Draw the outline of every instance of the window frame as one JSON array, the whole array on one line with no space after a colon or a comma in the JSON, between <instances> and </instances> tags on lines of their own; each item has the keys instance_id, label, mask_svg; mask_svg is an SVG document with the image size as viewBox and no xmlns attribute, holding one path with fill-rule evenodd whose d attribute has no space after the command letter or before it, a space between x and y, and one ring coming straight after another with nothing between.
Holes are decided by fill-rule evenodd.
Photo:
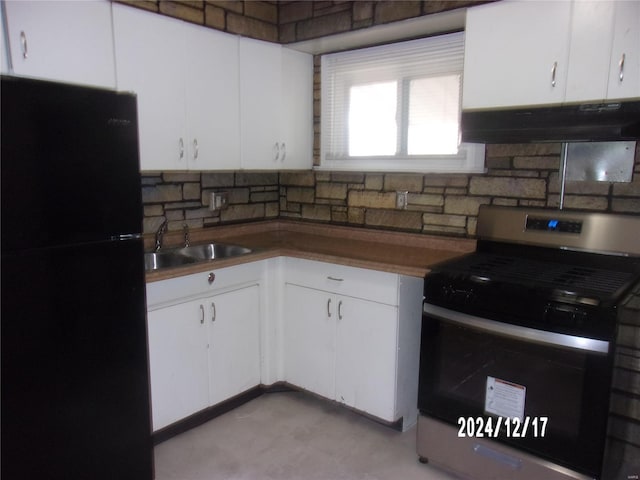
<instances>
[{"instance_id":1,"label":"window frame","mask_svg":"<svg viewBox=\"0 0 640 480\"><path fill-rule=\"evenodd\" d=\"M321 56L321 114L320 137L320 165L313 168L321 170L365 171L435 173L484 173L485 144L460 144L457 154L411 155L407 153L407 144L409 121L409 83L412 79L433 76L460 75L458 125L460 125L462 102L462 86L463 76L462 65L457 69L433 74L403 75L396 74L388 63L379 67L384 73L371 79L357 69L347 72L341 72L339 82L328 70L327 66L329 59L342 55L357 56L361 51L363 55L372 55L378 47L365 48ZM397 81L397 89L402 95L399 100L402 104L397 125L399 132L396 136L396 155L363 156L348 156L348 140L349 108L338 108L349 102L349 91L353 86L386 81ZM338 141L340 153L329 153L328 140L333 124L341 122L343 131ZM464 32L456 32L420 40L426 43L431 39L439 40L449 36L458 35L464 44ZM333 87L332 98L342 103L337 106L323 100L329 98L327 91L329 83ZM402 47L415 41L409 40L383 46L383 48ZM338 122L334 122L336 115L335 111L341 111L342 117Z\"/></svg>"}]
</instances>

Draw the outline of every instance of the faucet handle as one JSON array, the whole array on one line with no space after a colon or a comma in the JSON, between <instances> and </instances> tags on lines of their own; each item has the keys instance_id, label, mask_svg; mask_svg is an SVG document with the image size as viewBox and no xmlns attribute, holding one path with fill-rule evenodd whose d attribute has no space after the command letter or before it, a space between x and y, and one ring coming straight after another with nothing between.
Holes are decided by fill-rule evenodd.
<instances>
[{"instance_id":1,"label":"faucet handle","mask_svg":"<svg viewBox=\"0 0 640 480\"><path fill-rule=\"evenodd\" d=\"M155 251L158 251L162 246L162 242L164 233L167 231L168 225L168 221L166 218L161 225L159 227L156 232L155 237Z\"/></svg>"}]
</instances>

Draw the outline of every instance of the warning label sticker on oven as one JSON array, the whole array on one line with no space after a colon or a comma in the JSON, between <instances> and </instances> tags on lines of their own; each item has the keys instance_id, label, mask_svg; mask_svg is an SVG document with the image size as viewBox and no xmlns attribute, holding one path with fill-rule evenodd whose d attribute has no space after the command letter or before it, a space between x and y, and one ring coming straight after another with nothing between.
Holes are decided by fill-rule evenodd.
<instances>
[{"instance_id":1,"label":"warning label sticker on oven","mask_svg":"<svg viewBox=\"0 0 640 480\"><path fill-rule=\"evenodd\" d=\"M488 376L486 384L485 407L485 412L487 413L509 418L518 418L522 421L524 417L524 411L526 392L525 386Z\"/></svg>"}]
</instances>

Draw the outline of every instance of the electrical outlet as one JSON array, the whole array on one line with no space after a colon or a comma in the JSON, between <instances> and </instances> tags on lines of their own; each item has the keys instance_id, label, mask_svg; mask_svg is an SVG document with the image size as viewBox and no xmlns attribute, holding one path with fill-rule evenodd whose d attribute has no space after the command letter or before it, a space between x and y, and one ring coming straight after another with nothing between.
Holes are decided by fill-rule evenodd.
<instances>
[{"instance_id":1,"label":"electrical outlet","mask_svg":"<svg viewBox=\"0 0 640 480\"><path fill-rule=\"evenodd\" d=\"M210 199L209 210L216 211L224 209L228 207L229 196L229 192L224 191L222 192L212 192L210 195Z\"/></svg>"},{"instance_id":2,"label":"electrical outlet","mask_svg":"<svg viewBox=\"0 0 640 480\"><path fill-rule=\"evenodd\" d=\"M408 191L397 191L396 194L396 208L401 209L405 209L407 208L408 198Z\"/></svg>"}]
</instances>

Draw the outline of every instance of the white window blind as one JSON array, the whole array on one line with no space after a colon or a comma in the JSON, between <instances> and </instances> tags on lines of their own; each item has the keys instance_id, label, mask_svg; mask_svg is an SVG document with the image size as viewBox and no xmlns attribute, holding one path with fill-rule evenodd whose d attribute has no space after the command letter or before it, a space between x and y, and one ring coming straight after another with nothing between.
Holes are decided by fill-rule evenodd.
<instances>
[{"instance_id":1,"label":"white window blind","mask_svg":"<svg viewBox=\"0 0 640 480\"><path fill-rule=\"evenodd\" d=\"M336 169L365 169L435 171L479 171L483 168L484 146L459 145L460 96L464 49L463 32L327 55L322 56L321 166Z\"/></svg>"}]
</instances>

